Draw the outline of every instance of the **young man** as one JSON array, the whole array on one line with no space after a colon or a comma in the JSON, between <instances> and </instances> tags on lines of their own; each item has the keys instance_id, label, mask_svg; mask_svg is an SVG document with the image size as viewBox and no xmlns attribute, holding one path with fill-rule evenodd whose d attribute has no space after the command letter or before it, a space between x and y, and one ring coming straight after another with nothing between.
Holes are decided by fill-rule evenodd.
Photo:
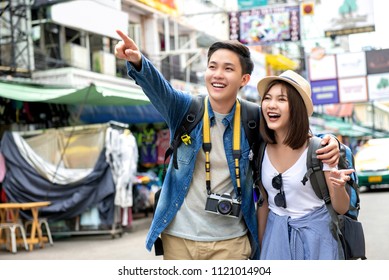
<instances>
[{"instance_id":1,"label":"young man","mask_svg":"<svg viewBox=\"0 0 389 280\"><path fill-rule=\"evenodd\" d=\"M207 69L205 73L205 81L208 92L203 120L190 132L191 145L180 145L176 154L178 165L176 170L170 162L163 185L157 208L146 241L146 246L149 251L161 234L165 259L259 259L259 251L256 209L253 197L253 183L249 161L250 148L242 125L233 125L236 118L241 116L235 113L240 107L237 97L239 89L248 83L253 67L248 48L236 41L215 42L209 49ZM171 135L174 135L191 103L193 97L189 94L174 89L170 84L141 52L131 38L118 30L117 32L122 39L115 47L116 58L127 60L128 75L136 81L165 120L170 129ZM328 136L322 140L327 146L317 152L331 165L336 164L339 157L339 150L337 141ZM222 215L224 202L218 203L222 196L231 196L234 212ZM234 142L239 145L241 153L239 160L235 161L232 149ZM205 152L203 148L204 137L211 147L211 152Z\"/></svg>"}]
</instances>

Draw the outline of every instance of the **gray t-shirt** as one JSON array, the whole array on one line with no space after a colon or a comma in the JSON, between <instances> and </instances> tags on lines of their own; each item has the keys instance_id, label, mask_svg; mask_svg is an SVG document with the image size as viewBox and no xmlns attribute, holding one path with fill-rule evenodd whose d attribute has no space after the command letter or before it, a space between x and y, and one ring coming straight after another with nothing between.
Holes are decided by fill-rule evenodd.
<instances>
[{"instance_id":1,"label":"gray t-shirt","mask_svg":"<svg viewBox=\"0 0 389 280\"><path fill-rule=\"evenodd\" d=\"M196 241L216 241L229 239L242 236L248 232L242 216L235 218L207 212L205 210L205 205L207 197L205 174L205 153L201 148L196 159L195 167L192 181L187 195L184 200L183 204L169 226L165 229L164 233L183 238ZM224 145L222 138L226 128L221 121L227 115L215 113L216 124L212 126L210 130L212 147L210 154L211 172L210 170L211 182L211 192L217 194L230 193L233 198L235 198L232 182L225 154Z\"/></svg>"}]
</instances>

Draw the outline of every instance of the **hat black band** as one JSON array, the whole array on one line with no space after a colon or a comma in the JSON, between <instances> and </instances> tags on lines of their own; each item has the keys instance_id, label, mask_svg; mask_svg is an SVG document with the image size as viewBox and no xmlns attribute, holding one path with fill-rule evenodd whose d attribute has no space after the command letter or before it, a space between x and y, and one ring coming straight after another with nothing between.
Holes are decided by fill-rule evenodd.
<instances>
[{"instance_id":1,"label":"hat black band","mask_svg":"<svg viewBox=\"0 0 389 280\"><path fill-rule=\"evenodd\" d=\"M285 78L292 81L296 84L300 86L300 84L294 80L288 77L284 76L280 76L280 77Z\"/></svg>"}]
</instances>

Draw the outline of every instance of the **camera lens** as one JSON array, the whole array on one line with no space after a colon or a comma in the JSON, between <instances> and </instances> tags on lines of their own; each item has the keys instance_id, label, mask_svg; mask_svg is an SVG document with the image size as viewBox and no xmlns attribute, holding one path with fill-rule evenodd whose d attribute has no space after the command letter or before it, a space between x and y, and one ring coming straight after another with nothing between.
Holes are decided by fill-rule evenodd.
<instances>
[{"instance_id":1,"label":"camera lens","mask_svg":"<svg viewBox=\"0 0 389 280\"><path fill-rule=\"evenodd\" d=\"M219 213L223 215L227 215L231 212L232 208L232 205L230 201L226 200L222 200L218 202L217 208Z\"/></svg>"}]
</instances>

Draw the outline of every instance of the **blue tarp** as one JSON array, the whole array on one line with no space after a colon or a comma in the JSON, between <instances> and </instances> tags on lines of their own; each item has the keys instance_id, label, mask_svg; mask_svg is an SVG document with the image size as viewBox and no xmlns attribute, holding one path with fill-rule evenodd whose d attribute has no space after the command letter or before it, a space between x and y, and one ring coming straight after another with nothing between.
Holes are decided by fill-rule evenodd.
<instances>
[{"instance_id":1,"label":"blue tarp","mask_svg":"<svg viewBox=\"0 0 389 280\"><path fill-rule=\"evenodd\" d=\"M124 123L132 124L155 123L163 123L165 122L160 113L156 110L152 104L147 105L129 106L97 106L87 105L83 107L80 116L80 121L86 124L90 124L105 123L113 120ZM80 106L69 106L67 110L72 111L73 114L77 114Z\"/></svg>"},{"instance_id":2,"label":"blue tarp","mask_svg":"<svg viewBox=\"0 0 389 280\"><path fill-rule=\"evenodd\" d=\"M1 151L5 159L7 171L3 183L3 187L9 202L17 202L22 203L40 201L51 201L51 205L40 210L40 216L48 218L51 221L74 218L92 208L97 206L99 211L101 224L108 225L112 225L114 220L114 205L115 187L112 176L111 170L105 158L105 149L102 150L92 172L83 179L75 183L65 185L53 184L37 172L23 157L19 152L18 148L15 143L12 133L8 131L4 133L1 143ZM31 214L27 211L21 213L21 216L27 219L31 219Z\"/></svg>"}]
</instances>

